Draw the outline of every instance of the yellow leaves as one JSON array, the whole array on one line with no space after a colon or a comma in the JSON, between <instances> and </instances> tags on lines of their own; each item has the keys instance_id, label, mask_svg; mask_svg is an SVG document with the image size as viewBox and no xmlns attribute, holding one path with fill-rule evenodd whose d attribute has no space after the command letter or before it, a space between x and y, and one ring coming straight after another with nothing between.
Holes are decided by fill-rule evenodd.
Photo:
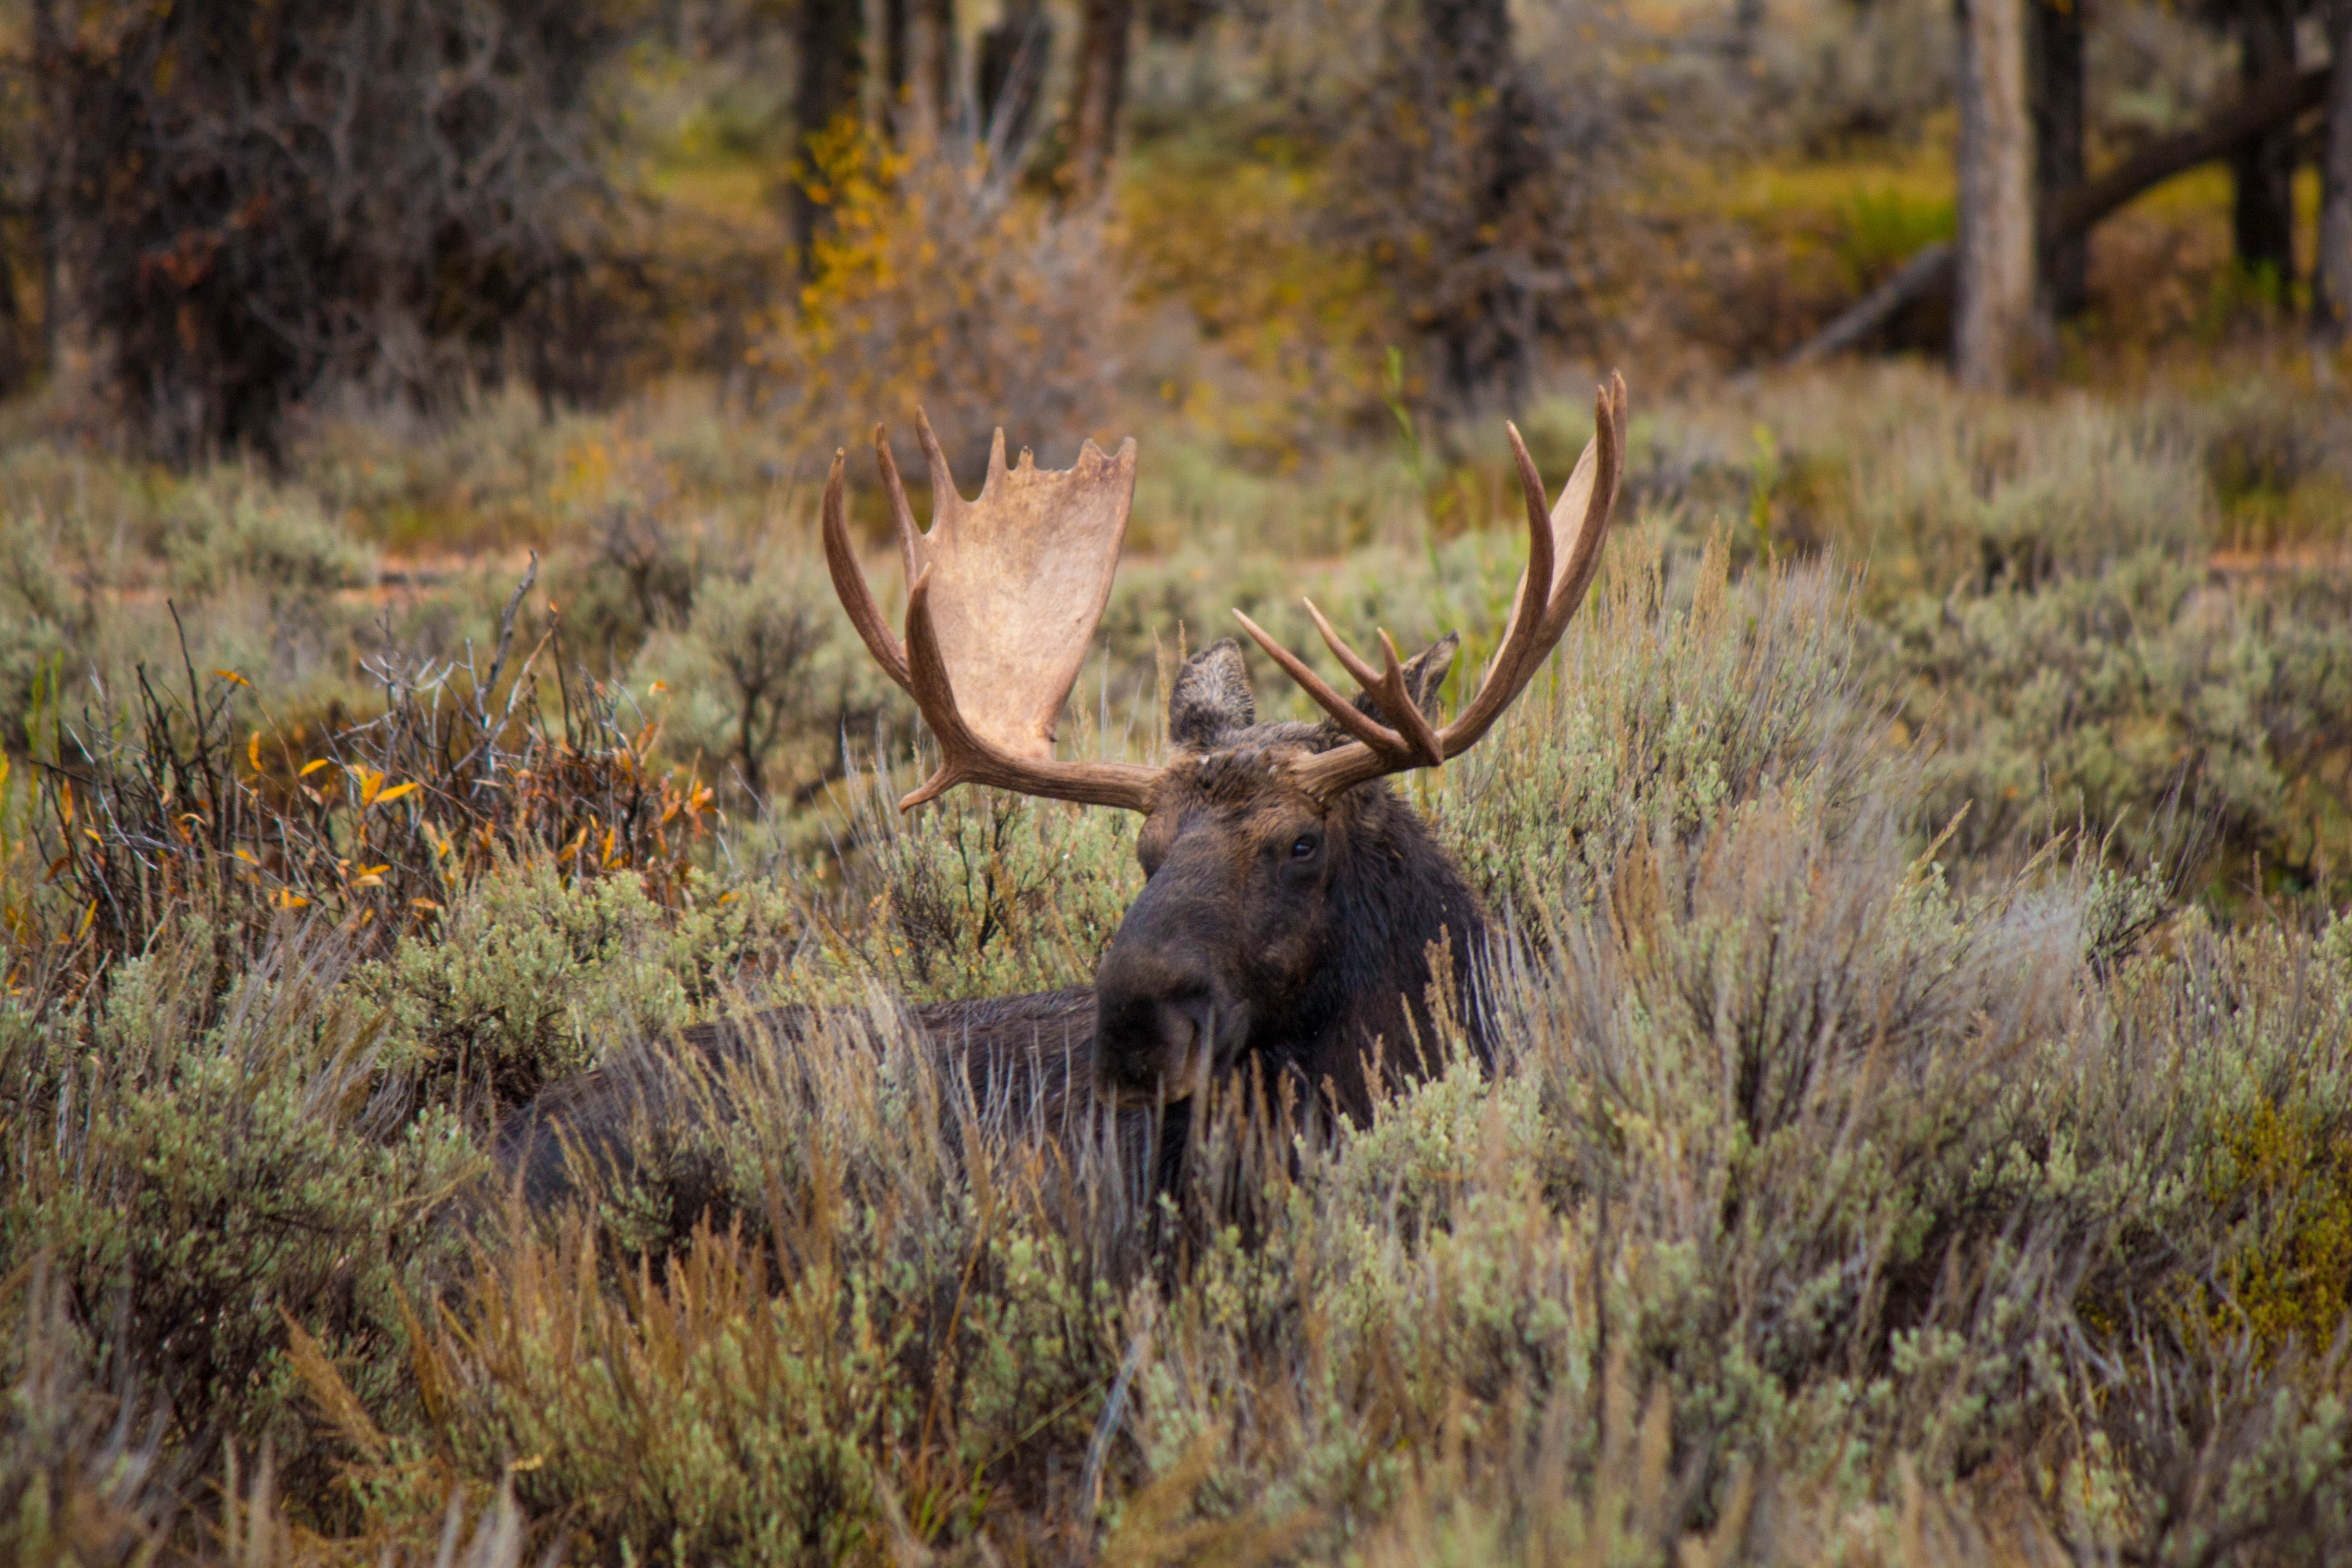
<instances>
[{"instance_id":1,"label":"yellow leaves","mask_svg":"<svg viewBox=\"0 0 2352 1568\"><path fill-rule=\"evenodd\" d=\"M262 772L263 767L260 753L261 731L257 728L251 732L248 742L247 758L252 770L257 774Z\"/></svg>"},{"instance_id":2,"label":"yellow leaves","mask_svg":"<svg viewBox=\"0 0 2352 1568\"><path fill-rule=\"evenodd\" d=\"M250 688L251 682L240 674L233 670L223 668L215 668L210 672L215 676L228 682L234 686L243 688Z\"/></svg>"},{"instance_id":3,"label":"yellow leaves","mask_svg":"<svg viewBox=\"0 0 2352 1568\"><path fill-rule=\"evenodd\" d=\"M298 776L305 778L320 770L331 765L331 762L325 758L308 763L299 772Z\"/></svg>"},{"instance_id":4,"label":"yellow leaves","mask_svg":"<svg viewBox=\"0 0 2352 1568\"><path fill-rule=\"evenodd\" d=\"M376 797L374 804L380 805L388 804L419 789L421 784L415 781L408 781L387 789Z\"/></svg>"},{"instance_id":5,"label":"yellow leaves","mask_svg":"<svg viewBox=\"0 0 2352 1568\"><path fill-rule=\"evenodd\" d=\"M311 900L306 897L293 892L290 889L281 888L275 894L271 901L280 910L289 910L309 907Z\"/></svg>"}]
</instances>

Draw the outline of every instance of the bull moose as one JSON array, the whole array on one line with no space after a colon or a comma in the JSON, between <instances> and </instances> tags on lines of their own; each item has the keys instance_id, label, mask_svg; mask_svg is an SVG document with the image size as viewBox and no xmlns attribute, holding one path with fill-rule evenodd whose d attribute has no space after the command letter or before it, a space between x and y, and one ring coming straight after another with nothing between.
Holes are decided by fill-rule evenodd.
<instances>
[{"instance_id":1,"label":"bull moose","mask_svg":"<svg viewBox=\"0 0 2352 1568\"><path fill-rule=\"evenodd\" d=\"M1407 1079L1426 1071L1433 978L1442 975L1475 1049L1485 1051L1485 1020L1469 993L1488 932L1480 900L1418 814L1381 783L1385 775L1441 763L1475 745L1526 687L1561 637L1594 574L1621 479L1627 396L1616 376L1597 397L1595 432L1554 505L1516 427L1506 426L1526 502L1529 554L1502 638L1474 698L1447 723L1436 698L1460 641L1451 634L1408 661L1381 631L1381 668L1361 658L1308 601L1306 610L1361 693L1351 701L1239 610L1240 626L1324 710L1322 722L1260 722L1240 645L1226 638L1189 658L1171 682L1164 764L1057 760L1055 731L1109 595L1135 486L1135 441L1108 456L1088 441L1069 470L1039 470L1026 449L1009 469L998 430L978 500L963 500L927 421L917 426L931 479L933 526L920 532L883 432L875 447L909 584L903 641L885 618L863 574L847 529L844 455L835 454L823 502L824 547L838 597L873 658L913 700L939 745L938 770L900 803L907 811L963 784L1141 814L1136 853L1147 878L1087 988L908 1008L910 1025L982 1085L1044 1068L1061 1098L1183 1114L1187 1100L1246 1062L1343 1115L1364 1116L1382 1074ZM620 1063L554 1089L510 1121L500 1141L503 1163L539 1201L568 1191L567 1164L583 1141L614 1140L626 1103L642 1108L659 1074ZM789 1009L688 1032L687 1047L714 1058L806 1036L813 1015Z\"/></svg>"}]
</instances>

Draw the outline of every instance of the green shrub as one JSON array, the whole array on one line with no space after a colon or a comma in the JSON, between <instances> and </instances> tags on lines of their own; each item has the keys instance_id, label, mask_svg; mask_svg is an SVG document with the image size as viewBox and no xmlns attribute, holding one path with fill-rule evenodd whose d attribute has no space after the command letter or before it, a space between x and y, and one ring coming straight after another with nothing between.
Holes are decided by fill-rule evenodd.
<instances>
[{"instance_id":1,"label":"green shrub","mask_svg":"<svg viewBox=\"0 0 2352 1568\"><path fill-rule=\"evenodd\" d=\"M173 1452L209 1455L226 1438L252 1452L267 1438L293 1452L302 1431L279 1309L295 1313L347 1368L361 1396L381 1409L397 1409L406 1392L404 1297L420 1300L456 1244L434 1216L475 1166L473 1143L448 1112L415 1104L385 1079L380 1016L338 985L341 962L331 941L289 934L222 996L211 994L214 932L189 921L166 933L152 954L125 965L102 1000L26 1010L19 1000L0 1001L0 1079L9 1110L0 1157L0 1275L47 1258L96 1363L152 1381ZM322 1471L305 1467L310 1506L326 1509Z\"/></svg>"},{"instance_id":2,"label":"green shrub","mask_svg":"<svg viewBox=\"0 0 2352 1568\"><path fill-rule=\"evenodd\" d=\"M973 789L960 790L908 816L898 814L891 775L879 773L853 782L862 885L871 888L872 905L856 930L860 966L915 999L995 995L1087 984L1143 879L1134 853L1135 823L1124 813L1096 812Z\"/></svg>"},{"instance_id":3,"label":"green shrub","mask_svg":"<svg viewBox=\"0 0 2352 1568\"><path fill-rule=\"evenodd\" d=\"M912 715L843 618L821 555L812 544L797 543L767 547L738 571L709 571L694 588L690 610L677 625L656 629L631 668L634 680L664 685L666 741L673 753L702 757L751 802L785 810L802 804L845 767L847 737L870 733L880 713Z\"/></svg>"},{"instance_id":4,"label":"green shrub","mask_svg":"<svg viewBox=\"0 0 2352 1568\"><path fill-rule=\"evenodd\" d=\"M68 584L56 567L56 538L37 515L0 515L0 745L13 751L22 746L26 722L34 710L36 697L54 672L61 672L66 654L83 646L88 633L87 615L78 612Z\"/></svg>"},{"instance_id":5,"label":"green shrub","mask_svg":"<svg viewBox=\"0 0 2352 1568\"><path fill-rule=\"evenodd\" d=\"M1448 768L1433 812L1447 842L1496 906L1530 921L1541 910L1572 910L1591 901L1636 838L1653 832L1692 833L1767 791L1783 791L1835 817L1866 792L1898 788L1903 769L1861 678L1849 589L1833 571L1812 566L1729 580L1721 541L1696 563L1675 563L1654 538L1643 554L1628 537L1549 667L1485 744Z\"/></svg>"},{"instance_id":6,"label":"green shrub","mask_svg":"<svg viewBox=\"0 0 2352 1568\"><path fill-rule=\"evenodd\" d=\"M1937 742L1928 768L1932 814L1973 807L1961 831L1960 852L1973 856L2077 824L2095 836L2112 834L2135 858L2163 852L2183 831L2175 808L2214 834L2233 878L2253 855L2305 887L2324 889L2346 868L2342 810L2311 790L2328 756L2352 744L2352 630L2327 595L2250 597L2211 585L2204 570L2148 552L2125 557L2100 573L2066 576L2036 589L2010 589L1904 602L1891 612L1877 654L1882 682L1902 697L1906 717Z\"/></svg>"},{"instance_id":7,"label":"green shrub","mask_svg":"<svg viewBox=\"0 0 2352 1568\"><path fill-rule=\"evenodd\" d=\"M730 891L702 880L686 906L674 913L653 900L632 874L568 879L547 858L501 862L462 886L436 924L404 937L388 957L359 965L347 983L357 1000L381 1009L384 1061L441 1089L487 1092L496 1106L519 1105L546 1085L584 1070L625 1046L664 1037L758 988L767 970L784 967L800 925L787 893L756 885Z\"/></svg>"},{"instance_id":8,"label":"green shrub","mask_svg":"<svg viewBox=\"0 0 2352 1568\"><path fill-rule=\"evenodd\" d=\"M334 590L361 585L373 577L373 557L300 491L274 491L248 478L217 474L185 489L162 519L170 580L175 593L200 597L217 593L232 580L243 579L262 586L275 607L309 607Z\"/></svg>"},{"instance_id":9,"label":"green shrub","mask_svg":"<svg viewBox=\"0 0 2352 1568\"><path fill-rule=\"evenodd\" d=\"M868 1032L853 1015L831 1024L788 1061L765 1053L718 1085L689 1091L688 1119L708 1113L715 1091L750 1108L724 1141L758 1232L702 1230L682 1252L614 1274L599 1267L596 1233L572 1225L552 1237L525 1226L500 1240L420 1364L441 1395L414 1442L472 1478L511 1473L524 1508L541 1517L563 1511L599 1560L689 1563L722 1556L780 1563L877 1560L910 1543L960 1544L985 1525L1003 1540L1055 1460L1084 1445L1117 1352L1105 1319L1117 1300L1097 1237L1068 1203L1066 1184L1098 1193L1102 1173L1041 1163L1024 1142L982 1137L979 1108L901 1032L885 1022Z\"/></svg>"}]
</instances>

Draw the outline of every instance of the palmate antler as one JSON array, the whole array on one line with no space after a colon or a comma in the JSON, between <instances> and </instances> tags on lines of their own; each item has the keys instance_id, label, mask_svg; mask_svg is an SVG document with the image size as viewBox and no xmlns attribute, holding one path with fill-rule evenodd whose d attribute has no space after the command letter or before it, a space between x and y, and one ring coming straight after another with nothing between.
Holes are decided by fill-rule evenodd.
<instances>
[{"instance_id":1,"label":"palmate antler","mask_svg":"<svg viewBox=\"0 0 2352 1568\"><path fill-rule=\"evenodd\" d=\"M835 590L877 663L913 697L941 750L938 772L900 803L908 810L962 783L983 784L1038 796L1148 812L1159 769L1121 763L1056 761L1054 732L1108 596L1132 500L1137 447L1131 437L1111 457L1088 441L1070 470L1037 470L1027 448L1009 471L1000 428L978 500L964 501L927 420L919 412L917 427L932 481L933 526L919 532L882 429L876 427L876 451L910 582L905 643L890 629L866 584L847 532L844 454L835 453L824 500L824 542ZM1615 375L1597 398L1595 430L1557 504L1547 510L1543 484L1516 427L1507 427L1528 512L1529 556L1500 646L1472 703L1441 730L1431 725L1413 699L1394 645L1381 632L1386 668L1376 671L1352 650L1309 600L1306 607L1329 647L1396 727L1370 718L1237 609L1247 632L1354 740L1296 762L1294 778L1326 802L1372 778L1444 762L1472 747L1525 688L1564 632L1594 573L1622 477L1627 393Z\"/></svg>"},{"instance_id":2,"label":"palmate antler","mask_svg":"<svg viewBox=\"0 0 2352 1568\"><path fill-rule=\"evenodd\" d=\"M961 783L983 784L1034 795L1144 811L1158 769L1120 763L1065 763L1052 755L1055 728L1109 594L1132 500L1137 449L1131 437L1111 457L1088 441L1069 470L1039 470L1026 447L1008 471L1003 430L995 432L985 480L977 500L964 501L927 419L918 413L918 431L930 477L933 519L929 531L919 532L881 426L875 430L877 457L893 511L910 586L903 646L884 619L857 563L847 531L844 454L835 454L823 508L824 549L835 590L876 661L912 697L941 749L939 771L900 803L908 810Z\"/></svg>"},{"instance_id":3,"label":"palmate antler","mask_svg":"<svg viewBox=\"0 0 2352 1568\"><path fill-rule=\"evenodd\" d=\"M1444 763L1471 748L1523 690L1563 634L1594 574L1622 478L1627 401L1622 377L1614 374L1596 398L1595 430L1557 503L1547 509L1543 483L1516 426L1507 425L1527 508L1530 553L1500 646L1469 706L1442 730L1433 727L1409 692L1398 652L1385 631L1380 632L1386 668L1376 671L1341 638L1310 600L1305 606L1333 654L1379 704L1394 729L1365 714L1238 609L1234 614L1251 636L1354 741L1300 761L1296 774L1307 790L1326 801L1373 777Z\"/></svg>"}]
</instances>

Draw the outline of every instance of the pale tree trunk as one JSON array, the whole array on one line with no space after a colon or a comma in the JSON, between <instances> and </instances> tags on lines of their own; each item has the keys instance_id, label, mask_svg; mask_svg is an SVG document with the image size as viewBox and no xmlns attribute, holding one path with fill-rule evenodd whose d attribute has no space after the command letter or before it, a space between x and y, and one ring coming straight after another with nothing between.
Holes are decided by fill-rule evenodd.
<instances>
[{"instance_id":1,"label":"pale tree trunk","mask_svg":"<svg viewBox=\"0 0 2352 1568\"><path fill-rule=\"evenodd\" d=\"M956 50L958 39L955 0L914 0L915 11L910 39L910 71L915 85L916 125L919 132L934 139L956 110Z\"/></svg>"},{"instance_id":2,"label":"pale tree trunk","mask_svg":"<svg viewBox=\"0 0 2352 1568\"><path fill-rule=\"evenodd\" d=\"M1107 189L1115 153L1118 121L1123 100L1133 16L1132 0L1083 0L1076 85L1070 114L1068 175L1075 194L1081 201L1097 197Z\"/></svg>"},{"instance_id":3,"label":"pale tree trunk","mask_svg":"<svg viewBox=\"0 0 2352 1568\"><path fill-rule=\"evenodd\" d=\"M2323 170L2323 197L2315 294L2315 327L2324 342L2339 345L2352 331L2352 0L2332 0L2327 17L2331 54Z\"/></svg>"},{"instance_id":4,"label":"pale tree trunk","mask_svg":"<svg viewBox=\"0 0 2352 1568\"><path fill-rule=\"evenodd\" d=\"M1041 0L1004 0L1002 19L981 35L978 50L978 105L983 134L992 156L1018 163L1024 158L1034 122L1040 89L1051 55L1054 30Z\"/></svg>"},{"instance_id":5,"label":"pale tree trunk","mask_svg":"<svg viewBox=\"0 0 2352 1568\"><path fill-rule=\"evenodd\" d=\"M2026 100L2023 0L1962 0L1961 130L1958 176L1958 306L1955 323L1955 369L1963 385L1979 390L2005 390L2025 340L2032 311L2034 264L2032 137Z\"/></svg>"}]
</instances>

